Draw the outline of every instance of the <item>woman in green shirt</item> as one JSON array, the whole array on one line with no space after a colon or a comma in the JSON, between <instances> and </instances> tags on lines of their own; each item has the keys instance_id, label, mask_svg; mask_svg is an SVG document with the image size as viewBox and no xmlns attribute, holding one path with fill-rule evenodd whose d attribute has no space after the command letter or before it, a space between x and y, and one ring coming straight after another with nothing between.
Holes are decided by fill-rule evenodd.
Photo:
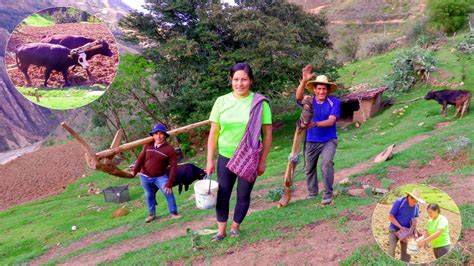
<instances>
[{"instance_id":1,"label":"woman in green shirt","mask_svg":"<svg viewBox=\"0 0 474 266\"><path fill-rule=\"evenodd\" d=\"M427 230L426 234L421 237L417 239L418 245L423 248L427 242L431 242L431 246L432 246L435 257L437 259L449 252L450 248L450 244L449 227L448 221L446 217L440 214L440 209L439 205L435 203L432 203L427 206L427 211L430 218L427 224Z\"/></svg>"},{"instance_id":2,"label":"woman in green shirt","mask_svg":"<svg viewBox=\"0 0 474 266\"><path fill-rule=\"evenodd\" d=\"M218 233L211 239L214 241L222 240L226 235L226 228L229 212L229 203L233 187L237 179L237 200L230 232L231 237L235 237L239 235L241 223L245 217L249 208L250 202L250 196L254 183L236 175L226 167L228 162L235 152L245 132L246 127L249 120L250 110L254 94L250 89L253 83L253 76L251 67L246 63L238 63L231 67L229 77L232 87L232 92L219 97L214 104L210 115L211 127L208 142L208 150L206 171L208 175L212 174L215 169L214 155L218 150L217 167L217 179L219 186L216 207L216 212L218 228ZM263 148L260 154L257 170L257 176L262 175L265 170L267 156L269 152L272 140L272 124L270 107L268 103L264 100L262 110L262 129L263 135L262 144Z\"/></svg>"}]
</instances>

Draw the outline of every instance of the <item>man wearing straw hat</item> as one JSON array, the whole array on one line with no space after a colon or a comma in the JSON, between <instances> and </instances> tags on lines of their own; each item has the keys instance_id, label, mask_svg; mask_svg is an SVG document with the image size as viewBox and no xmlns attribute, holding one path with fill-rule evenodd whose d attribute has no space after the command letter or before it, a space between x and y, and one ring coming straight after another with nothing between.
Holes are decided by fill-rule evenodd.
<instances>
[{"instance_id":1,"label":"man wearing straw hat","mask_svg":"<svg viewBox=\"0 0 474 266\"><path fill-rule=\"evenodd\" d=\"M419 217L419 208L418 203L424 204L425 202L421 197L421 192L415 188L411 193L406 191L407 196L396 199L391 208L390 213L389 219L391 223L389 227L389 247L388 251L389 255L395 258L395 251L397 244L399 241L396 232L404 228L408 229L412 224L412 219ZM401 251L401 255L400 259L403 261L408 262L410 261L410 256L407 252L407 242L400 241Z\"/></svg>"},{"instance_id":2,"label":"man wearing straw hat","mask_svg":"<svg viewBox=\"0 0 474 266\"><path fill-rule=\"evenodd\" d=\"M309 89L313 95L311 104L313 113L312 119L307 131L306 135L304 151L305 155L305 172L307 180L308 198L314 198L318 194L317 165L320 154L322 158L321 169L325 191L322 200L322 204L330 204L333 200L334 163L333 162L338 142L336 128L336 122L340 116L340 101L334 96L330 96L337 88L336 84L329 82L325 75L318 75L315 80L311 80L315 75L312 71L312 65L308 64L302 71L302 78L296 92L296 100L301 106L304 96L304 92L305 88Z\"/></svg>"}]
</instances>

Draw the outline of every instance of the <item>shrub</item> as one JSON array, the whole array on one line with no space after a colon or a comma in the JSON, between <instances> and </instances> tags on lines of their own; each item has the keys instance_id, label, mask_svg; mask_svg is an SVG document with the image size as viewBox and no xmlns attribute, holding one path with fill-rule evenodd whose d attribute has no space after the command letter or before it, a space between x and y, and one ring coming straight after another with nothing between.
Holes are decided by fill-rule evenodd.
<instances>
[{"instance_id":1,"label":"shrub","mask_svg":"<svg viewBox=\"0 0 474 266\"><path fill-rule=\"evenodd\" d=\"M369 41L366 46L365 51L366 56L368 56L377 55L382 53L388 51L395 42L393 38L389 37L383 37L381 38L377 38Z\"/></svg>"},{"instance_id":2,"label":"shrub","mask_svg":"<svg viewBox=\"0 0 474 266\"><path fill-rule=\"evenodd\" d=\"M471 54L474 53L474 31L470 31L458 45L457 48L460 52L465 53Z\"/></svg>"},{"instance_id":3,"label":"shrub","mask_svg":"<svg viewBox=\"0 0 474 266\"><path fill-rule=\"evenodd\" d=\"M472 146L472 143L470 139L466 137L462 136L461 136L446 144L446 152L448 159L454 159L458 158L461 153Z\"/></svg>"},{"instance_id":4,"label":"shrub","mask_svg":"<svg viewBox=\"0 0 474 266\"><path fill-rule=\"evenodd\" d=\"M429 0L427 5L428 13L429 18L433 25L442 30L448 33L453 33L461 29L465 26L468 16L470 9L469 3L463 0Z\"/></svg>"},{"instance_id":5,"label":"shrub","mask_svg":"<svg viewBox=\"0 0 474 266\"><path fill-rule=\"evenodd\" d=\"M268 191L267 198L273 202L280 200L284 193L284 189L280 187Z\"/></svg>"},{"instance_id":6,"label":"shrub","mask_svg":"<svg viewBox=\"0 0 474 266\"><path fill-rule=\"evenodd\" d=\"M391 91L400 91L405 92L412 88L417 82L426 80L429 74L434 71L437 63L431 50L421 48L417 46L411 49L405 49L396 56L395 60L391 63L393 67L392 73L391 73L385 77L385 82Z\"/></svg>"}]
</instances>

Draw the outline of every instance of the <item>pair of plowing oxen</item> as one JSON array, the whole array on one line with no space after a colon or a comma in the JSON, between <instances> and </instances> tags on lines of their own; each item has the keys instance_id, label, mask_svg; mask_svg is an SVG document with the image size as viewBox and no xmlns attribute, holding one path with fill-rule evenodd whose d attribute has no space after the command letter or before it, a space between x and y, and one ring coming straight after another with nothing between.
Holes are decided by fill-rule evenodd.
<instances>
[{"instance_id":1,"label":"pair of plowing oxen","mask_svg":"<svg viewBox=\"0 0 474 266\"><path fill-rule=\"evenodd\" d=\"M45 74L44 87L47 87L47 83L53 69L62 73L65 82L64 86L70 86L68 79L68 70L70 66L82 66L86 71L90 81L92 76L89 70L89 64L87 61L96 55L112 56L113 54L109 47L109 44L104 40L97 40L81 36L73 35L49 35L42 38L39 43L31 43L17 46L15 50L17 66L24 75L28 86L31 86L31 80L28 74L28 69L30 65L35 65L41 67L45 67Z\"/></svg>"}]
</instances>

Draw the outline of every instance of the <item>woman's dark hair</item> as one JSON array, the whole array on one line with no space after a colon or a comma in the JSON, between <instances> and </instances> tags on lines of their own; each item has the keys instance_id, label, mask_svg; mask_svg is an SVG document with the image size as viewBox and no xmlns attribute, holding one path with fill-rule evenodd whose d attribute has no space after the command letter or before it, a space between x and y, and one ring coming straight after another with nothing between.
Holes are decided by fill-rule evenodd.
<instances>
[{"instance_id":1,"label":"woman's dark hair","mask_svg":"<svg viewBox=\"0 0 474 266\"><path fill-rule=\"evenodd\" d=\"M439 215L440 211L440 208L438 204L436 203L431 203L427 206L427 210L429 209L438 213Z\"/></svg>"},{"instance_id":2,"label":"woman's dark hair","mask_svg":"<svg viewBox=\"0 0 474 266\"><path fill-rule=\"evenodd\" d=\"M254 79L254 78L252 70L249 64L244 62L240 63L237 63L232 66L229 70L229 76L231 80L236 72L240 70L242 70L247 73L247 74L249 78L253 83Z\"/></svg>"}]
</instances>

